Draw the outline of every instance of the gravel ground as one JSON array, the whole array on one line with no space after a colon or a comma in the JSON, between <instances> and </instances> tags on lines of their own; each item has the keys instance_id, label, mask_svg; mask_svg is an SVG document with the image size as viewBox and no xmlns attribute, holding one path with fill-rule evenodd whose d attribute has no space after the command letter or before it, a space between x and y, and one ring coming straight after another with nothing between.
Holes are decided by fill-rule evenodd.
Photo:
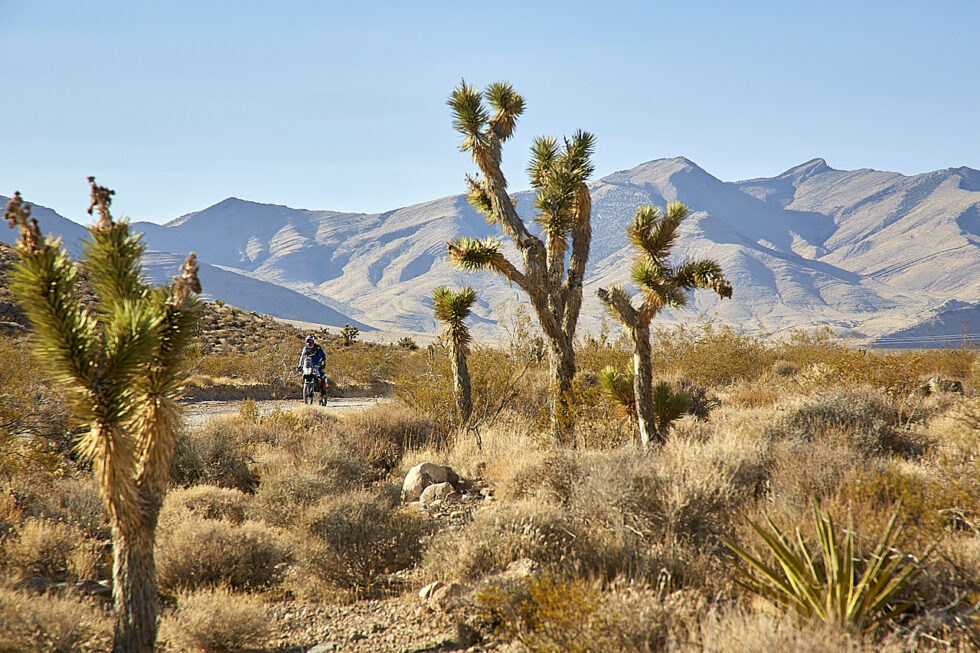
<instances>
[{"instance_id":1,"label":"gravel ground","mask_svg":"<svg viewBox=\"0 0 980 653\"><path fill-rule=\"evenodd\" d=\"M231 400L212 400L190 401L183 403L185 424L190 427L200 426L209 419L220 416L238 414L242 399ZM357 397L355 398L329 398L327 406L322 407L314 405L316 409L328 412L342 413L367 408L387 400L373 397ZM297 399L289 400L257 400L256 404L261 416L267 414L278 408L283 411L289 411L300 407L304 405L302 401Z\"/></svg>"}]
</instances>

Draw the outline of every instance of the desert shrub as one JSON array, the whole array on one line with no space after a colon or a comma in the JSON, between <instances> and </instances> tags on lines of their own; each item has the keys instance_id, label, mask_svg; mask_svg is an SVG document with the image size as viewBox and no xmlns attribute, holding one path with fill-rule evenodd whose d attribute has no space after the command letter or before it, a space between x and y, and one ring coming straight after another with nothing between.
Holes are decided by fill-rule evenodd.
<instances>
[{"instance_id":1,"label":"desert shrub","mask_svg":"<svg viewBox=\"0 0 980 653\"><path fill-rule=\"evenodd\" d=\"M654 369L681 377L699 385L710 386L726 385L736 381L757 378L763 375L770 368L773 358L769 345L761 338L750 335L743 330L726 325L720 326L707 323L694 326L680 325L670 329L660 328L654 333L652 339L652 358Z\"/></svg>"},{"instance_id":2,"label":"desert shrub","mask_svg":"<svg viewBox=\"0 0 980 653\"><path fill-rule=\"evenodd\" d=\"M891 511L898 509L900 518L905 526L900 546L922 548L940 539L948 529L968 529L972 532L980 521L980 498L974 478L938 478L923 472L890 464L852 470L840 488L839 500L855 514L855 521L868 528L880 528Z\"/></svg>"},{"instance_id":3,"label":"desert shrub","mask_svg":"<svg viewBox=\"0 0 980 653\"><path fill-rule=\"evenodd\" d=\"M36 576L56 581L74 581L99 578L103 570L102 547L85 536L77 529L65 524L42 519L28 518L17 528L15 533L3 541L2 561L8 577L24 581Z\"/></svg>"},{"instance_id":4,"label":"desert shrub","mask_svg":"<svg viewBox=\"0 0 980 653\"><path fill-rule=\"evenodd\" d=\"M334 497L327 497L307 510L295 532L296 552L302 573L311 575L333 587L359 594L382 588L385 583L385 576L413 565L422 553L420 539L424 533L424 521L421 517L391 505L367 493L357 493Z\"/></svg>"},{"instance_id":5,"label":"desert shrub","mask_svg":"<svg viewBox=\"0 0 980 653\"><path fill-rule=\"evenodd\" d=\"M547 401L547 383L536 370L537 364L517 356L510 356L497 349L473 345L467 362L471 380L473 407L470 423L477 426L491 423L503 412L513 412L528 418L535 417ZM448 354L443 348L432 346L431 353L418 368L406 368L396 379L395 394L400 400L420 413L431 417L444 433L459 425L454 422L454 399Z\"/></svg>"},{"instance_id":6,"label":"desert shrub","mask_svg":"<svg viewBox=\"0 0 980 653\"><path fill-rule=\"evenodd\" d=\"M725 651L738 651L742 653L770 653L775 651L793 653L896 653L905 650L899 645L867 642L860 636L819 623L801 622L789 616L764 612L747 611L743 608L714 609L702 618L692 639L697 643L697 650L713 653L721 653Z\"/></svg>"},{"instance_id":7,"label":"desert shrub","mask_svg":"<svg viewBox=\"0 0 980 653\"><path fill-rule=\"evenodd\" d=\"M909 432L897 427L898 416L893 401L882 392L864 388L858 388L849 390L815 394L811 396L793 398L779 405L780 413L773 427L773 434L777 437L786 437L807 442L816 438L830 438L842 441L864 455L894 455L911 456L921 454L924 445Z\"/></svg>"},{"instance_id":8,"label":"desert shrub","mask_svg":"<svg viewBox=\"0 0 980 653\"><path fill-rule=\"evenodd\" d=\"M607 637L610 627L599 612L601 598L599 592L593 585L582 579L566 580L546 572L537 576L512 582L505 585L488 585L476 594L477 605L486 611L490 622L508 639L520 641L529 652L538 653L565 651L572 653L607 649Z\"/></svg>"},{"instance_id":9,"label":"desert shrub","mask_svg":"<svg viewBox=\"0 0 980 653\"><path fill-rule=\"evenodd\" d=\"M272 633L267 609L259 599L252 596L232 593L223 587L181 594L178 599L177 609L161 622L160 637L178 650L211 653L257 649L265 646Z\"/></svg>"},{"instance_id":10,"label":"desert shrub","mask_svg":"<svg viewBox=\"0 0 980 653\"><path fill-rule=\"evenodd\" d=\"M865 464L865 459L859 456L845 443L830 440L819 439L810 441L776 441L771 447L772 459L769 475L769 497L780 506L787 505L794 510L806 509L812 498L822 500L835 495L849 472L857 466Z\"/></svg>"},{"instance_id":11,"label":"desert shrub","mask_svg":"<svg viewBox=\"0 0 980 653\"><path fill-rule=\"evenodd\" d=\"M171 467L171 478L174 483L185 487L196 484L205 484L238 489L244 492L252 492L257 484L257 479L250 466L251 460L242 430L236 419L212 419L201 427L181 434L178 438Z\"/></svg>"},{"instance_id":12,"label":"desert shrub","mask_svg":"<svg viewBox=\"0 0 980 653\"><path fill-rule=\"evenodd\" d=\"M58 596L50 594L38 596L14 591L0 586L0 651L12 653L69 653L102 651L109 650L111 643L110 621L99 607L92 603L73 596Z\"/></svg>"},{"instance_id":13,"label":"desert shrub","mask_svg":"<svg viewBox=\"0 0 980 653\"><path fill-rule=\"evenodd\" d=\"M602 534L580 522L567 508L533 500L523 500L498 504L475 513L472 522L465 531L445 534L433 540L425 554L426 576L446 581L471 581L502 572L514 561L527 558L541 565L545 570L560 574L569 573L593 577L611 578L628 570L634 574L639 553L627 544L617 546L603 542Z\"/></svg>"},{"instance_id":14,"label":"desert shrub","mask_svg":"<svg viewBox=\"0 0 980 653\"><path fill-rule=\"evenodd\" d=\"M424 414L403 405L395 404L380 404L360 412L349 414L344 420L343 428L353 452L373 467L386 471L395 467L406 449L429 448L438 447L445 443L446 431L434 420Z\"/></svg>"},{"instance_id":15,"label":"desert shrub","mask_svg":"<svg viewBox=\"0 0 980 653\"><path fill-rule=\"evenodd\" d=\"M172 490L166 497L160 515L160 522L166 524L180 522L188 511L195 516L204 519L223 520L237 525L245 520L248 496L238 490L205 485L197 485L189 488Z\"/></svg>"},{"instance_id":16,"label":"desert shrub","mask_svg":"<svg viewBox=\"0 0 980 653\"><path fill-rule=\"evenodd\" d=\"M276 526L290 525L308 507L326 496L339 494L360 488L374 477L365 461L355 456L344 442L332 438L322 440L304 452L301 462L274 467L262 474L260 483L249 509L250 516Z\"/></svg>"},{"instance_id":17,"label":"desert shrub","mask_svg":"<svg viewBox=\"0 0 980 653\"><path fill-rule=\"evenodd\" d=\"M287 553L274 532L260 523L248 522L238 525L192 516L187 517L158 535L156 549L157 575L160 588L165 591L188 590L221 585L236 589L250 589L268 587L279 582L287 557Z\"/></svg>"}]
</instances>

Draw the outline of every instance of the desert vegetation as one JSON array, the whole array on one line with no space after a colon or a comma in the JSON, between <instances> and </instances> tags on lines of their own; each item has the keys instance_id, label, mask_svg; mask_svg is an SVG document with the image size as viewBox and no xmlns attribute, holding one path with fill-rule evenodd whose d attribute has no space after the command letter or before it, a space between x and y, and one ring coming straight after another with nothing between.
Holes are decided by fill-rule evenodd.
<instances>
[{"instance_id":1,"label":"desert vegetation","mask_svg":"<svg viewBox=\"0 0 980 653\"><path fill-rule=\"evenodd\" d=\"M304 333L221 302L198 307L194 261L165 289L148 289L139 277L140 242L109 215L109 191L92 183L93 205L101 213L85 255L77 264L37 231L18 195L8 211L23 233L18 264L0 247L3 280L0 388L0 650L301 651L322 643L320 650L703 651L849 651L968 650L980 647L980 354L971 349L882 351L855 347L825 331L760 336L709 321L666 327L652 321L662 307L682 304L687 291L703 287L727 298L733 291L714 261L667 262L684 207L641 208L629 233L640 255L632 276L641 290L638 309L622 288L599 293L623 329L575 335L590 237L590 134L534 141L530 170L542 236L533 236L517 215L500 170L500 152L523 110L523 99L504 83L480 92L462 83L450 100L457 126L483 177L470 179L470 201L507 234L523 257L522 271L503 257L499 241L453 240L449 256L461 268L495 270L527 293L534 316L518 311L506 342L472 343L465 322L476 293L437 288L432 299L446 337L431 346L361 342L355 326L320 335L334 394L376 394L380 403L359 412L337 413L315 406L261 410L255 398L299 396L293 369ZM182 397L231 397L234 410L195 426L177 419Z\"/></svg>"}]
</instances>

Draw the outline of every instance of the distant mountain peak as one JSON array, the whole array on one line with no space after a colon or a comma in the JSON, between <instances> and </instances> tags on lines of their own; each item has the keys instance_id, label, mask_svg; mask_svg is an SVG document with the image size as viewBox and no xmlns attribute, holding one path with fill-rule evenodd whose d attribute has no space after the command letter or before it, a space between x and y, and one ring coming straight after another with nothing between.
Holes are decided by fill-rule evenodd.
<instances>
[{"instance_id":1,"label":"distant mountain peak","mask_svg":"<svg viewBox=\"0 0 980 653\"><path fill-rule=\"evenodd\" d=\"M829 166L823 158L815 158L789 169L778 176L780 178L794 178L800 180L808 178L821 173L833 171L834 169Z\"/></svg>"}]
</instances>

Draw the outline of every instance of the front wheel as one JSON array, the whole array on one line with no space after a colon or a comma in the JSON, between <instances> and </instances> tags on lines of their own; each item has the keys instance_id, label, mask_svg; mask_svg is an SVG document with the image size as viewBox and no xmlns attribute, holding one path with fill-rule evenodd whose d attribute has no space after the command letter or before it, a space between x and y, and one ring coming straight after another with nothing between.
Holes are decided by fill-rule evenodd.
<instances>
[{"instance_id":1,"label":"front wheel","mask_svg":"<svg viewBox=\"0 0 980 653\"><path fill-rule=\"evenodd\" d=\"M312 404L314 399L313 394L313 388L311 383L305 382L303 386L303 399L306 404Z\"/></svg>"}]
</instances>

